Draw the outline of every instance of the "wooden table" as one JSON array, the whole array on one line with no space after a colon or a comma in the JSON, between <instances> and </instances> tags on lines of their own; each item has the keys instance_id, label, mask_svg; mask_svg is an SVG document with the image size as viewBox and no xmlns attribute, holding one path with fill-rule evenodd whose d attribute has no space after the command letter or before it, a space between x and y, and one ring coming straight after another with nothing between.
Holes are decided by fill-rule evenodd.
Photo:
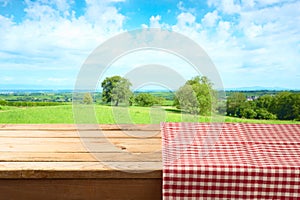
<instances>
[{"instance_id":1,"label":"wooden table","mask_svg":"<svg viewBox=\"0 0 300 200\"><path fill-rule=\"evenodd\" d=\"M77 129L77 125L65 125L61 124L51 125L10 125L0 124L0 191L1 199L65 199L63 200L73 199L162 199L162 185L161 139L161 137L158 125L139 125L134 127L129 125L122 127L126 132L121 131L119 126L115 125L99 125L103 133L99 134L98 127L86 125L87 126L80 129L86 132L79 135ZM85 140L100 147L97 151L90 153L91 149L87 148ZM108 141L111 145L107 143L103 144L104 139ZM146 137L146 139L136 138L142 136Z\"/></svg>"}]
</instances>

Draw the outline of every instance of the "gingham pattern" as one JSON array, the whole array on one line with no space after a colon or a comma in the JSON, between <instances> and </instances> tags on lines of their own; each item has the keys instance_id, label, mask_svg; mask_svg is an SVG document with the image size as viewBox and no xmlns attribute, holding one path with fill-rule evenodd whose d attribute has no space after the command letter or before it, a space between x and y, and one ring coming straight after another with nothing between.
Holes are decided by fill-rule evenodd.
<instances>
[{"instance_id":1,"label":"gingham pattern","mask_svg":"<svg viewBox=\"0 0 300 200\"><path fill-rule=\"evenodd\" d=\"M163 196L164 200L173 199L265 199L300 199L300 125L239 124L176 123L161 123L163 148Z\"/></svg>"}]
</instances>

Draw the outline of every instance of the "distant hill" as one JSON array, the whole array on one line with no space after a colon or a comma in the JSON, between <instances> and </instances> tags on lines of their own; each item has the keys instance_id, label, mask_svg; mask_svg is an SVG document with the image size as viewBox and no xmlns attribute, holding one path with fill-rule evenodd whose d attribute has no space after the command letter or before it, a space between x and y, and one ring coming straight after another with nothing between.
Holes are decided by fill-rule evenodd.
<instances>
[{"instance_id":1,"label":"distant hill","mask_svg":"<svg viewBox=\"0 0 300 200\"><path fill-rule=\"evenodd\" d=\"M72 87L68 86L53 86L41 85L37 85L19 84L0 84L0 90L12 91L25 90L41 90L45 91L52 90L72 90Z\"/></svg>"},{"instance_id":2,"label":"distant hill","mask_svg":"<svg viewBox=\"0 0 300 200\"><path fill-rule=\"evenodd\" d=\"M37 85L32 85L12 84L0 84L0 93L1 91L10 92L25 92L23 91L30 92L37 92L35 91L44 92L71 92L73 91L73 87L67 86L57 86ZM225 88L225 91L289 91L293 90L296 91L300 91L300 89L291 88L275 87L250 86L252 87L245 87L229 88ZM166 89L158 88L160 89L152 88L141 88L134 92L140 93L138 92L148 92L152 93L157 92L173 92ZM97 92L101 92L101 89L98 89Z\"/></svg>"},{"instance_id":3,"label":"distant hill","mask_svg":"<svg viewBox=\"0 0 300 200\"><path fill-rule=\"evenodd\" d=\"M300 90L300 89L283 88L281 87L266 87L258 86L254 86L252 87L247 87L231 88L227 88L224 90L229 91L261 91L265 90L272 91L283 91L296 90Z\"/></svg>"}]
</instances>

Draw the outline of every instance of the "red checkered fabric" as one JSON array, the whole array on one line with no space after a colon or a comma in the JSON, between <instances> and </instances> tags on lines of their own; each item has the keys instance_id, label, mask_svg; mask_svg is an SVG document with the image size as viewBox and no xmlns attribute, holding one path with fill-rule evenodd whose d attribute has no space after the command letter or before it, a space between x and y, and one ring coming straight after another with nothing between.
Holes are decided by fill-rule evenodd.
<instances>
[{"instance_id":1,"label":"red checkered fabric","mask_svg":"<svg viewBox=\"0 0 300 200\"><path fill-rule=\"evenodd\" d=\"M300 199L300 125L240 124L232 124L228 123L220 124L196 123L161 123L163 150L163 196L164 200L173 199L265 199Z\"/></svg>"}]
</instances>

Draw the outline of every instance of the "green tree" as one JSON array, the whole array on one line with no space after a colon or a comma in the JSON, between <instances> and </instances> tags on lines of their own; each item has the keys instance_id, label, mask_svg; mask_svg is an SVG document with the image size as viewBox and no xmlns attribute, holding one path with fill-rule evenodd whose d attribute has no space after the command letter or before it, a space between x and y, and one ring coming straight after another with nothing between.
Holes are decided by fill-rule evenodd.
<instances>
[{"instance_id":1,"label":"green tree","mask_svg":"<svg viewBox=\"0 0 300 200\"><path fill-rule=\"evenodd\" d=\"M246 107L240 110L240 112L239 117L244 118L253 119L257 117L257 115L256 110L255 112L252 108L248 107Z\"/></svg>"},{"instance_id":2,"label":"green tree","mask_svg":"<svg viewBox=\"0 0 300 200\"><path fill-rule=\"evenodd\" d=\"M132 106L134 104L135 100L135 96L133 95L132 94L129 98L129 105Z\"/></svg>"},{"instance_id":3,"label":"green tree","mask_svg":"<svg viewBox=\"0 0 300 200\"><path fill-rule=\"evenodd\" d=\"M139 106L143 106L147 107L148 106L152 106L156 104L157 105L162 105L162 103L163 103L165 99L162 97L158 97L148 93L141 93L137 94L134 98L134 102Z\"/></svg>"},{"instance_id":4,"label":"green tree","mask_svg":"<svg viewBox=\"0 0 300 200\"><path fill-rule=\"evenodd\" d=\"M271 109L273 113L274 113L277 115L278 119L287 120L300 120L300 94L298 93L285 92L281 92L276 95L274 100L274 104Z\"/></svg>"},{"instance_id":5,"label":"green tree","mask_svg":"<svg viewBox=\"0 0 300 200\"><path fill-rule=\"evenodd\" d=\"M1 98L0 103L0 105L4 106L8 105L8 102L6 100L2 100Z\"/></svg>"},{"instance_id":6,"label":"green tree","mask_svg":"<svg viewBox=\"0 0 300 200\"><path fill-rule=\"evenodd\" d=\"M216 99L216 93L213 89L212 87L212 83L209 81L207 77L203 76L202 77L198 76L192 79L187 81L184 86L180 87L178 91L176 92L174 101L174 105L178 108L182 109L183 111L195 114L208 115L213 110L215 110L216 106L215 107Z\"/></svg>"},{"instance_id":7,"label":"green tree","mask_svg":"<svg viewBox=\"0 0 300 200\"><path fill-rule=\"evenodd\" d=\"M128 79L123 78L119 76L111 76L113 77L108 77L101 83L102 89L103 87L102 96L102 102L107 103L114 103L116 107L117 106L118 106L120 102L128 102L130 97L132 95L132 91L131 93L130 89L131 84Z\"/></svg>"},{"instance_id":8,"label":"green tree","mask_svg":"<svg viewBox=\"0 0 300 200\"><path fill-rule=\"evenodd\" d=\"M241 117L241 113L242 109L245 109L246 105L246 96L242 93L236 92L238 93L233 93L232 95L227 98L226 108L227 112L227 115L230 116Z\"/></svg>"},{"instance_id":9,"label":"green tree","mask_svg":"<svg viewBox=\"0 0 300 200\"><path fill-rule=\"evenodd\" d=\"M257 100L255 100L256 107L259 108L263 108L269 111L272 106L274 102L274 97L270 95L262 95L264 96L260 96Z\"/></svg>"},{"instance_id":10,"label":"green tree","mask_svg":"<svg viewBox=\"0 0 300 200\"><path fill-rule=\"evenodd\" d=\"M154 105L156 101L155 96L152 95L148 93L139 93L139 94L135 96L134 100L137 105L140 106L152 106Z\"/></svg>"},{"instance_id":11,"label":"green tree","mask_svg":"<svg viewBox=\"0 0 300 200\"><path fill-rule=\"evenodd\" d=\"M270 112L265 108L259 108L255 110L257 111L256 112L257 114L256 119L273 119L273 120L277 118L275 114L273 114Z\"/></svg>"},{"instance_id":12,"label":"green tree","mask_svg":"<svg viewBox=\"0 0 300 200\"><path fill-rule=\"evenodd\" d=\"M93 99L91 94L89 93L85 93L83 99L83 103L86 104L92 104L93 103Z\"/></svg>"},{"instance_id":13,"label":"green tree","mask_svg":"<svg viewBox=\"0 0 300 200\"><path fill-rule=\"evenodd\" d=\"M273 114L271 110L273 105L274 105L274 96L268 95L264 95L255 100L255 110L257 114L255 118L258 119L275 119L278 117L274 114Z\"/></svg>"},{"instance_id":14,"label":"green tree","mask_svg":"<svg viewBox=\"0 0 300 200\"><path fill-rule=\"evenodd\" d=\"M176 93L174 101L174 105L179 109L180 109L185 112L194 114L198 114L200 111L199 104L197 100L196 94L193 90L191 85L185 84L184 86L180 87Z\"/></svg>"}]
</instances>

